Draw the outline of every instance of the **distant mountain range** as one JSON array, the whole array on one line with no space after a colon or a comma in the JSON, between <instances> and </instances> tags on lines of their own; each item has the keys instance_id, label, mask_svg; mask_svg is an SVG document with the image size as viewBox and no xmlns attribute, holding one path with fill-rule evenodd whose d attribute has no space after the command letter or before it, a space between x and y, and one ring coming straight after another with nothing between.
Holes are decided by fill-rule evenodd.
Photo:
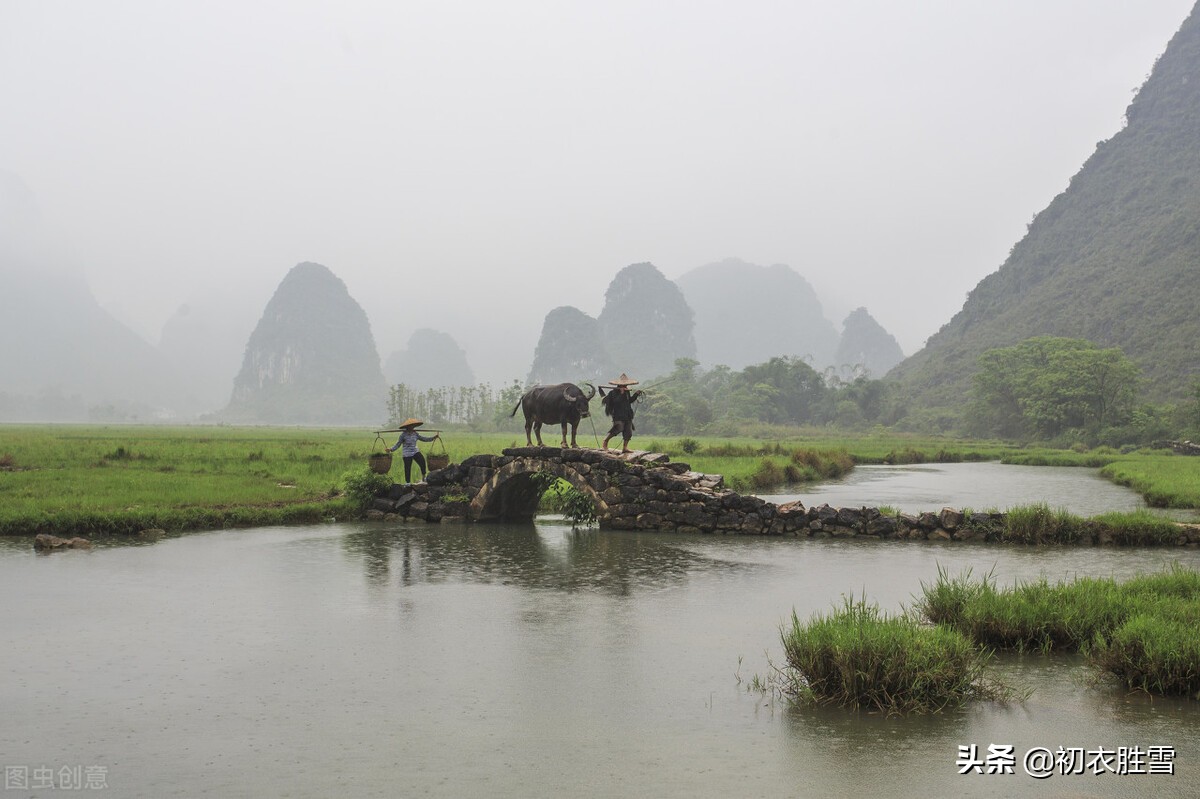
<instances>
[{"instance_id":1,"label":"distant mountain range","mask_svg":"<svg viewBox=\"0 0 1200 799\"><path fill-rule=\"evenodd\" d=\"M840 332L825 316L817 294L800 274L786 265L761 266L730 259L697 267L672 282L650 263L633 264L616 272L597 319L566 305L547 314L528 377L533 382L612 378L623 371L646 381L670 372L677 357L736 369L780 355L796 356L842 377L888 375L912 409L960 410L969 399L976 360L983 351L1039 335L1078 337L1122 349L1144 370L1148 400L1168 400L1186 397L1200 374L1200 52L1200 14L1194 8L1127 109L1125 128L1097 147L1064 191L1039 213L999 269L978 284L959 311L914 355L904 361L895 339L861 308L848 315ZM445 331L414 334L407 348L390 357L386 381L367 317L329 268L303 263L289 272L255 324L250 314L232 313L218 299L189 303L172 315L157 346L138 337L98 305L73 258L59 251L59 237L44 229L31 193L15 175L0 170L0 411L0 421L184 421L223 408L209 419L291 424L374 423L386 416L386 382L408 377L460 382L472 378L467 357Z\"/></svg>"},{"instance_id":2,"label":"distant mountain range","mask_svg":"<svg viewBox=\"0 0 1200 799\"><path fill-rule=\"evenodd\" d=\"M588 379L610 380L622 371L645 379L669 375L677 358L695 359L708 369L721 364L736 370L780 356L801 357L819 370L829 369L839 377L881 376L904 358L897 342L861 307L847 318L842 335L826 318L815 292L804 278L787 265L760 266L732 258L691 270L672 283L652 263L633 264L619 271L607 290L603 312L597 320L568 305L547 314L528 380L532 384Z\"/></svg>"}]
</instances>

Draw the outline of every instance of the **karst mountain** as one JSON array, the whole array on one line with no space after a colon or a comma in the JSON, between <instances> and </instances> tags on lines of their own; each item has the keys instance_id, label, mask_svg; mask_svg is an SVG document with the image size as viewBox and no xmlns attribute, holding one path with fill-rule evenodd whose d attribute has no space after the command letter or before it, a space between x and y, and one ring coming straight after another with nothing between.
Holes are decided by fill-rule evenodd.
<instances>
[{"instance_id":1,"label":"karst mountain","mask_svg":"<svg viewBox=\"0 0 1200 799\"><path fill-rule=\"evenodd\" d=\"M309 425L314 424L376 424L386 418L387 391L370 325L363 309L349 294L344 283L322 264L306 262L293 267L279 285L249 339L241 369L234 383L231 401L219 418L229 422Z\"/></svg>"},{"instance_id":2,"label":"karst mountain","mask_svg":"<svg viewBox=\"0 0 1200 799\"><path fill-rule=\"evenodd\" d=\"M804 277L787 265L760 266L732 257L687 271L676 280L695 315L696 356L706 368L721 364L737 370L749 365L764 362L775 356L793 356L804 360L819 369L832 364L839 338L835 327L825 316L822 305L814 289Z\"/></svg>"},{"instance_id":3,"label":"karst mountain","mask_svg":"<svg viewBox=\"0 0 1200 799\"><path fill-rule=\"evenodd\" d=\"M962 309L915 354L890 373L914 407L961 406L967 400L978 356L987 349L1012 345L1027 338L1045 335L1087 339L1103 347L1119 347L1143 370L1146 399L1160 401L1183 398L1200 374L1200 177L1200 15L1196 7L1170 42L1126 111L1126 126L1106 141L1100 142L1066 189L1037 214L1004 263L971 291Z\"/></svg>"}]
</instances>

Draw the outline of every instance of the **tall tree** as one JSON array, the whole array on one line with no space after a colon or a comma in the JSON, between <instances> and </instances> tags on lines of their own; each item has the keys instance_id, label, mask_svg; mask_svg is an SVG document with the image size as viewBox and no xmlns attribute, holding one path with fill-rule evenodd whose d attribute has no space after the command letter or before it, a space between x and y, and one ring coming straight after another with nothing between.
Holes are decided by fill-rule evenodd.
<instances>
[{"instance_id":1,"label":"tall tree","mask_svg":"<svg viewBox=\"0 0 1200 799\"><path fill-rule=\"evenodd\" d=\"M1087 340L1045 336L1028 339L1014 346L988 350L979 357L974 383L974 403L971 410L971 420L975 432L1013 438L1037 436L1051 438L1072 429L1094 434L1103 428L1128 422L1133 412L1140 379L1139 368L1118 348L1101 349Z\"/></svg>"}]
</instances>

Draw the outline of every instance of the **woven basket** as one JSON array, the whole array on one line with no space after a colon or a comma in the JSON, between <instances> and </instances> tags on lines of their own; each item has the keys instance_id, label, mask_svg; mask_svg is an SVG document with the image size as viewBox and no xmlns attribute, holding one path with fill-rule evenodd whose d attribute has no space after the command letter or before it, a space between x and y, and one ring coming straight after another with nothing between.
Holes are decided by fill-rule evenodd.
<instances>
[{"instance_id":1,"label":"woven basket","mask_svg":"<svg viewBox=\"0 0 1200 799\"><path fill-rule=\"evenodd\" d=\"M444 444L439 437L437 443L441 445L442 449L441 453L435 453L431 452L427 455L426 459L428 467L431 471L446 468L450 462L448 454L445 450Z\"/></svg>"},{"instance_id":2,"label":"woven basket","mask_svg":"<svg viewBox=\"0 0 1200 799\"><path fill-rule=\"evenodd\" d=\"M369 468L374 472L378 474L387 474L390 470L393 458L392 453L374 453L370 455L368 460Z\"/></svg>"}]
</instances>

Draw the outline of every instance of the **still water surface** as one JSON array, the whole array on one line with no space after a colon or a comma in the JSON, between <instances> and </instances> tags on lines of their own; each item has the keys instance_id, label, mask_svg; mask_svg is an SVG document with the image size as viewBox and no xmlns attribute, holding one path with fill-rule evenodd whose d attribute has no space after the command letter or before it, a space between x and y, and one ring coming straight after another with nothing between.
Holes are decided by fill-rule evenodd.
<instances>
[{"instance_id":1,"label":"still water surface","mask_svg":"<svg viewBox=\"0 0 1200 799\"><path fill-rule=\"evenodd\" d=\"M802 493L786 493L771 498L780 502L798 499L809 507L826 503L834 507L890 506L904 512L937 511L944 507L1005 510L1012 507L1044 503L1053 509L1063 508L1079 516L1093 516L1112 511L1130 511L1147 507L1137 491L1113 484L1100 476L1098 469L1007 465L996 462L927 464L894 466L858 466L842 479L806 486Z\"/></svg>"},{"instance_id":2,"label":"still water surface","mask_svg":"<svg viewBox=\"0 0 1200 799\"><path fill-rule=\"evenodd\" d=\"M1178 561L1200 569L1198 550L1035 549L968 544L794 540L577 531L548 518L530 526L436 525L383 522L199 533L146 545L114 545L36 557L29 539L0 540L0 715L0 760L15 767L103 766L109 796L765 797L894 796L1194 796L1200 789L1200 715L1196 702L1141 697L1085 684L1089 672L1077 658L1006 657L1000 666L1012 679L1037 689L1024 705L980 705L923 718L890 718L831 709L792 709L746 688L782 660L778 629L794 611L804 619L853 591L897 611L943 568L994 572L1002 582L1045 575L1055 580L1081 574L1128 576ZM1059 775L1040 782L1022 774L959 776L958 746L1012 744L1019 756L1032 747L1175 747L1175 775Z\"/></svg>"}]
</instances>

